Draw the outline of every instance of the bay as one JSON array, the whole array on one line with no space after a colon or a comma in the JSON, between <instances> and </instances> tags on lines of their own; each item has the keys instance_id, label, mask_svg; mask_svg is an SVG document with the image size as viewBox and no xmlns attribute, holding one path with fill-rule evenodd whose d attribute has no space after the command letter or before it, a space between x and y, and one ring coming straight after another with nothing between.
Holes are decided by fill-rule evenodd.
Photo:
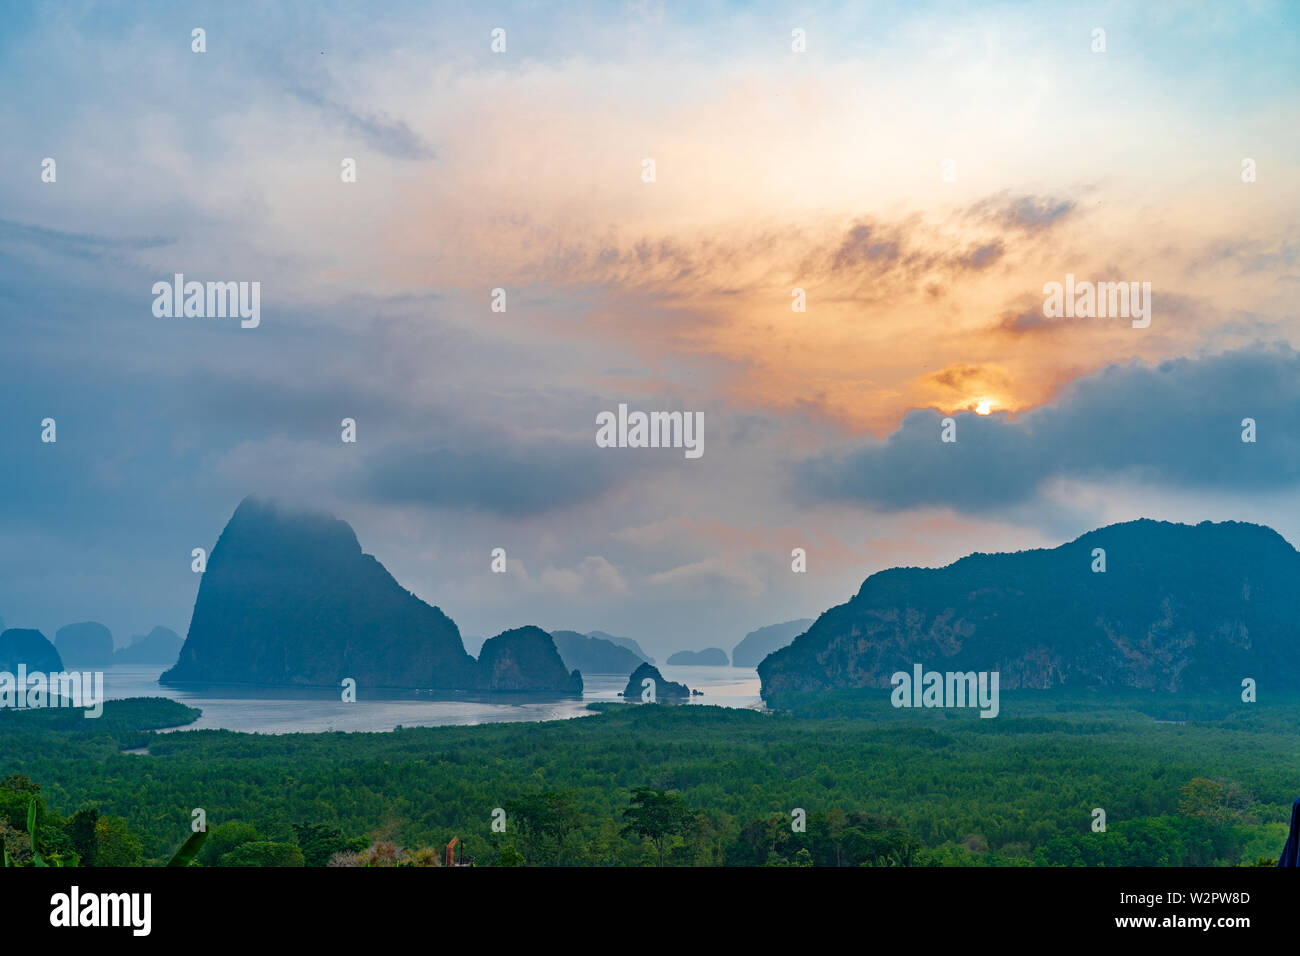
<instances>
[{"instance_id":1,"label":"bay","mask_svg":"<svg viewBox=\"0 0 1300 956\"><path fill-rule=\"evenodd\" d=\"M617 694L626 686L627 675L584 675L583 698L516 694L479 695L420 692L374 692L359 687L356 702L342 703L340 688L275 688L244 685L200 684L167 687L156 682L166 668L160 665L115 665L103 669L105 699L133 697L165 697L202 710L200 719L177 730L216 729L261 733L391 731L398 727L468 725L498 722L525 722L571 719L591 714L588 703L623 700ZM757 673L753 668L713 667L678 667L660 666L663 677L702 691L704 695L692 697L689 704L762 709Z\"/></svg>"}]
</instances>

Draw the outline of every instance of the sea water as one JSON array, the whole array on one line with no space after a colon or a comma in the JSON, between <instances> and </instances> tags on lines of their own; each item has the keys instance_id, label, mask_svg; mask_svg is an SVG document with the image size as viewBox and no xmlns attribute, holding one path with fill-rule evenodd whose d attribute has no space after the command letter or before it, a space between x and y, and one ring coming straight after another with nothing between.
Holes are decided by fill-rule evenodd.
<instances>
[{"instance_id":1,"label":"sea water","mask_svg":"<svg viewBox=\"0 0 1300 956\"><path fill-rule=\"evenodd\" d=\"M589 716L588 702L618 701L629 675L584 675L583 698L520 694L480 695L420 692L375 692L359 686L355 703L342 703L340 691L327 688L277 688L214 684L160 685L157 679L166 668L156 665L116 665L104 668L104 697L109 700L130 697L165 697L202 710L200 719L179 729L220 729L264 733L351 731L390 731L399 726L471 725L494 722L543 721ZM690 704L761 709L758 675L753 668L661 666L663 676L704 692L690 699Z\"/></svg>"}]
</instances>

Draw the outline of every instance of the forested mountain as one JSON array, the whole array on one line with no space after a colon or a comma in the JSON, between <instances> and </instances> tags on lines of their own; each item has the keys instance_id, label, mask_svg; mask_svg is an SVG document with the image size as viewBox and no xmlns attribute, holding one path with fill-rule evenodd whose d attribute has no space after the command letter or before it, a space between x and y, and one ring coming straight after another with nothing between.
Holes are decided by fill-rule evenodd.
<instances>
[{"instance_id":1,"label":"forested mountain","mask_svg":"<svg viewBox=\"0 0 1300 956\"><path fill-rule=\"evenodd\" d=\"M889 686L891 674L920 665L939 671L998 671L1003 689L1069 686L1107 686L1168 690L1231 688L1247 677L1279 687L1295 687L1300 680L1300 647L1294 629L1300 614L1300 554L1276 532L1264 526L1234 522L1187 525L1141 520L1100 528L1060 547L1005 554L973 554L941 569L896 568L871 575L851 600L824 613L795 643L768 656L758 667L764 698L790 691Z\"/></svg>"}]
</instances>

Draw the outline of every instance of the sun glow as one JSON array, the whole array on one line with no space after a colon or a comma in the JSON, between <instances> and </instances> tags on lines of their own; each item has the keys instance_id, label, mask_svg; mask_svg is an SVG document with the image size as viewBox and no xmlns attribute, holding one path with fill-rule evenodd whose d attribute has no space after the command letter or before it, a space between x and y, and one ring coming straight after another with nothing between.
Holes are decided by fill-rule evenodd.
<instances>
[{"instance_id":1,"label":"sun glow","mask_svg":"<svg viewBox=\"0 0 1300 956\"><path fill-rule=\"evenodd\" d=\"M992 407L992 402L988 399L981 399L976 406L975 412L980 415L986 415L990 414Z\"/></svg>"}]
</instances>

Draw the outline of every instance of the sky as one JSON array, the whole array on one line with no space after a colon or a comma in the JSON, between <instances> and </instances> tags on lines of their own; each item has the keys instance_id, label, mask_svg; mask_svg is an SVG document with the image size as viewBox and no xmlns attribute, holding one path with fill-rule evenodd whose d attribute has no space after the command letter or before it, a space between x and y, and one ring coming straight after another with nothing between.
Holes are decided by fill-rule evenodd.
<instances>
[{"instance_id":1,"label":"sky","mask_svg":"<svg viewBox=\"0 0 1300 956\"><path fill-rule=\"evenodd\" d=\"M819 613L848 599L870 573L892 566L942 566L967 553L1056 546L1102 524L1135 519L1259 521L1300 544L1300 314L1300 44L1295 3L795 3L385 4L382 16L347 3L68 3L0 8L0 620L52 634L71 621L102 620L122 645L158 623L185 634L199 583L190 552L211 546L247 494L338 515L399 582L480 638L525 624L629 635L652 654L734 644L756 627ZM189 280L260 282L260 322L155 315L153 285L179 272ZM703 413L704 451L596 446L596 417L619 408ZM1150 283L1150 319L1045 315L1045 285L1077 281ZM506 550L507 573L491 572L492 549ZM356 443L341 441L342 419L356 420ZM41 441L43 419L56 420L57 442ZM1241 441L1243 418L1256 421L1256 442ZM792 549L806 550L806 572L792 570ZM950 416L958 441L939 440Z\"/></svg>"}]
</instances>

